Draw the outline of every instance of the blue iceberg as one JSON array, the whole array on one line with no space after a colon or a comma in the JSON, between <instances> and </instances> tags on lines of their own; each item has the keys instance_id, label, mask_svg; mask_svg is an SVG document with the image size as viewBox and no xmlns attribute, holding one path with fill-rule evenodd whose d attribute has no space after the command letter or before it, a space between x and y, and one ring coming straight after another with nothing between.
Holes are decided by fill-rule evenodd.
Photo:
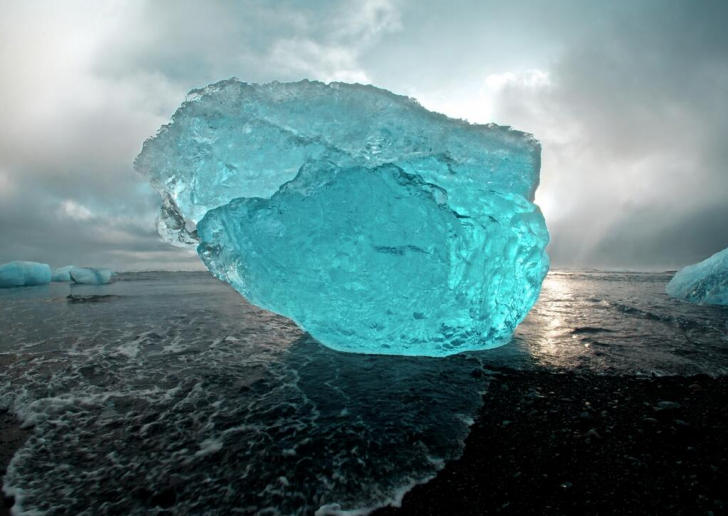
<instances>
[{"instance_id":1,"label":"blue iceberg","mask_svg":"<svg viewBox=\"0 0 728 516\"><path fill-rule=\"evenodd\" d=\"M43 285L50 283L51 279L51 271L49 265L35 262L23 261L14 261L0 265L0 288Z\"/></svg>"},{"instance_id":2,"label":"blue iceberg","mask_svg":"<svg viewBox=\"0 0 728 516\"><path fill-rule=\"evenodd\" d=\"M676 298L699 304L728 305L728 249L724 249L701 262L686 267L679 271L668 284L666 288L668 294Z\"/></svg>"},{"instance_id":3,"label":"blue iceberg","mask_svg":"<svg viewBox=\"0 0 728 516\"><path fill-rule=\"evenodd\" d=\"M134 165L163 196L158 228L163 238L179 246L194 246L210 271L257 305L290 318L325 345L338 350L365 353L441 356L495 347L508 341L537 299L549 265L545 250L549 237L544 219L534 200L540 169L540 144L528 134L495 125L474 125L425 110L415 100L370 86L315 82L248 84L231 79L194 91L155 137L146 142Z\"/></svg>"},{"instance_id":4,"label":"blue iceberg","mask_svg":"<svg viewBox=\"0 0 728 516\"><path fill-rule=\"evenodd\" d=\"M73 267L70 272L71 279L76 283L80 284L97 285L106 284L110 283L113 273L110 269L83 268Z\"/></svg>"},{"instance_id":5,"label":"blue iceberg","mask_svg":"<svg viewBox=\"0 0 728 516\"><path fill-rule=\"evenodd\" d=\"M72 280L70 273L74 266L70 265L71 266L66 266L55 269L53 272L51 280L53 282L71 282Z\"/></svg>"}]
</instances>

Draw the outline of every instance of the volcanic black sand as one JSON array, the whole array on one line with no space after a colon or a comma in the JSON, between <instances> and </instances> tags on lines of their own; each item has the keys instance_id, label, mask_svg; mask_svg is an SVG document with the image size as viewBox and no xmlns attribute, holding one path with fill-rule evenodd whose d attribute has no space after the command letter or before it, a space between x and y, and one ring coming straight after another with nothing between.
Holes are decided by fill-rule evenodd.
<instances>
[{"instance_id":1,"label":"volcanic black sand","mask_svg":"<svg viewBox=\"0 0 728 516\"><path fill-rule=\"evenodd\" d=\"M376 511L376 515L560 514L719 515L728 513L728 377L712 378L707 376L650 378L586 375L571 373L498 371L487 373L492 380L482 408L467 440L464 454L459 460L451 462L430 482L416 487L405 496L400 509L390 507Z\"/></svg>"},{"instance_id":2,"label":"volcanic black sand","mask_svg":"<svg viewBox=\"0 0 728 516\"><path fill-rule=\"evenodd\" d=\"M17 449L21 447L30 434L29 430L21 429L19 424L13 416L6 413L0 413L0 476L4 476L7 467ZM5 499L0 506L0 516L6 516L10 514L9 508L12 504L12 499Z\"/></svg>"},{"instance_id":3,"label":"volcanic black sand","mask_svg":"<svg viewBox=\"0 0 728 516\"><path fill-rule=\"evenodd\" d=\"M719 515L728 513L728 378L703 376L649 378L549 372L520 372L504 370L473 374L486 374L491 382L483 406L467 440L463 457L450 463L430 482L416 487L405 496L401 508L388 507L374 512L378 515L560 514ZM0 414L0 465L4 471L14 453L29 435L10 414ZM13 500L6 500L0 516L5 516Z\"/></svg>"},{"instance_id":4,"label":"volcanic black sand","mask_svg":"<svg viewBox=\"0 0 728 516\"><path fill-rule=\"evenodd\" d=\"M7 468L15 452L19 449L29 436L31 431L27 429L21 429L19 423L15 417L9 413L0 411L0 477L4 477ZM0 505L0 516L8 516L10 513L9 508L13 503L13 499L4 499ZM13 355L2 355L0 358L0 368L7 367L18 358Z\"/></svg>"}]
</instances>

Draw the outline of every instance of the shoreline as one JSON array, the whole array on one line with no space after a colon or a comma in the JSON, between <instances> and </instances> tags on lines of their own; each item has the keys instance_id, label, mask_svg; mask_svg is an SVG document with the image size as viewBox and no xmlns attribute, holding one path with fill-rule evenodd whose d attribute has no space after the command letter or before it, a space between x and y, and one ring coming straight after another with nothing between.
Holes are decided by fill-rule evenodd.
<instances>
[{"instance_id":1,"label":"shoreline","mask_svg":"<svg viewBox=\"0 0 728 516\"><path fill-rule=\"evenodd\" d=\"M382 507L371 514L378 516L438 514L655 514L726 514L728 509L728 452L725 445L728 427L728 378L704 375L651 377L598 375L572 372L531 371L525 372L502 369L485 373L491 382L482 407L466 441L462 457L447 463L432 481L416 486L404 496L401 507Z\"/></svg>"},{"instance_id":2,"label":"shoreline","mask_svg":"<svg viewBox=\"0 0 728 516\"><path fill-rule=\"evenodd\" d=\"M32 429L22 429L20 423L14 415L7 412L0 412L0 477L4 482L4 477L11 460L15 454L23 445L32 433ZM2 494L2 502L0 505L0 516L10 516L10 510L15 500Z\"/></svg>"},{"instance_id":3,"label":"shoreline","mask_svg":"<svg viewBox=\"0 0 728 516\"><path fill-rule=\"evenodd\" d=\"M587 373L498 369L483 372L489 382L484 401L467 438L462 457L447 463L430 481L416 485L401 499L401 507L382 507L370 513L376 516L391 516L457 514L642 514L728 514L728 451L725 445L728 429L728 377L711 377L707 375L650 377L634 376L609 376ZM33 431L21 428L13 413L0 413L0 465L3 477L8 464ZM13 498L4 498L0 516L9 516Z\"/></svg>"}]
</instances>

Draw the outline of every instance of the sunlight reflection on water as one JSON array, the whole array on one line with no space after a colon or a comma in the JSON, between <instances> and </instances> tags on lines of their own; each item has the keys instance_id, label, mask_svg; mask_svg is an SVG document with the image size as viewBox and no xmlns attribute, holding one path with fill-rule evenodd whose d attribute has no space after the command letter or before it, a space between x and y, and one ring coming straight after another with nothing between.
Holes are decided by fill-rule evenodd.
<instances>
[{"instance_id":1,"label":"sunlight reflection on water","mask_svg":"<svg viewBox=\"0 0 728 516\"><path fill-rule=\"evenodd\" d=\"M425 480L458 454L481 402L486 381L479 371L481 366L614 373L726 373L728 361L728 308L696 306L674 300L663 293L670 274L652 274L552 271L545 281L539 301L508 344L499 348L438 359L338 353L319 345L288 320L249 305L229 287L204 273L145 273L121 275L115 284L98 287L59 285L0 291L0 405L36 427L34 435L15 457L4 484L20 491L28 509L49 510L57 503L80 514L99 514L113 506L128 514L157 514L162 510L153 506L154 494L174 492L174 514L191 515L215 506L212 514L229 514L234 507L252 515L265 506L290 514L307 514L330 502L346 508L372 507L402 494L413 482Z\"/></svg>"},{"instance_id":2,"label":"sunlight reflection on water","mask_svg":"<svg viewBox=\"0 0 728 516\"><path fill-rule=\"evenodd\" d=\"M552 271L544 282L538 303L517 329L512 343L481 356L485 363L521 368L540 367L567 369L583 369L598 372L620 372L674 374L700 373L722 374L728 371L728 340L727 335L728 311L725 307L699 306L675 300L666 294L664 288L671 274L564 271Z\"/></svg>"}]
</instances>

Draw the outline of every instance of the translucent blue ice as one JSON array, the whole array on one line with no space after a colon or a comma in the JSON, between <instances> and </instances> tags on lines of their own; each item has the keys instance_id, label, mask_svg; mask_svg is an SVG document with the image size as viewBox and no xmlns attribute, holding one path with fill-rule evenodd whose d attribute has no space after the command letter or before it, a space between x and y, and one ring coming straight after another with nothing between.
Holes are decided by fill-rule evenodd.
<instances>
[{"instance_id":1,"label":"translucent blue ice","mask_svg":"<svg viewBox=\"0 0 728 516\"><path fill-rule=\"evenodd\" d=\"M71 270L75 267L73 265L69 265L55 269L52 275L51 282L68 282L72 281L70 274Z\"/></svg>"},{"instance_id":2,"label":"translucent blue ice","mask_svg":"<svg viewBox=\"0 0 728 516\"><path fill-rule=\"evenodd\" d=\"M463 351L490 348L505 343L536 301L549 263L544 250L549 238L543 216L533 201L539 179L540 145L530 135L495 125L474 125L425 110L414 100L370 86L309 82L251 85L232 79L192 92L167 125L146 143L135 164L164 198L158 227L162 236L177 245L194 246L210 271L259 306L291 318L326 346L339 350L369 353L442 356Z\"/></svg>"},{"instance_id":3,"label":"translucent blue ice","mask_svg":"<svg viewBox=\"0 0 728 516\"><path fill-rule=\"evenodd\" d=\"M0 265L0 288L42 285L50 283L51 279L51 271L49 265L35 262L23 261L14 261Z\"/></svg>"},{"instance_id":4,"label":"translucent blue ice","mask_svg":"<svg viewBox=\"0 0 728 516\"><path fill-rule=\"evenodd\" d=\"M703 261L686 267L679 271L667 285L667 293L674 297L695 303L704 304L728 305L728 248L715 254Z\"/></svg>"},{"instance_id":5,"label":"translucent blue ice","mask_svg":"<svg viewBox=\"0 0 728 516\"><path fill-rule=\"evenodd\" d=\"M97 285L110 283L113 273L110 269L83 268L73 267L70 272L71 279L76 283L82 284Z\"/></svg>"}]
</instances>

